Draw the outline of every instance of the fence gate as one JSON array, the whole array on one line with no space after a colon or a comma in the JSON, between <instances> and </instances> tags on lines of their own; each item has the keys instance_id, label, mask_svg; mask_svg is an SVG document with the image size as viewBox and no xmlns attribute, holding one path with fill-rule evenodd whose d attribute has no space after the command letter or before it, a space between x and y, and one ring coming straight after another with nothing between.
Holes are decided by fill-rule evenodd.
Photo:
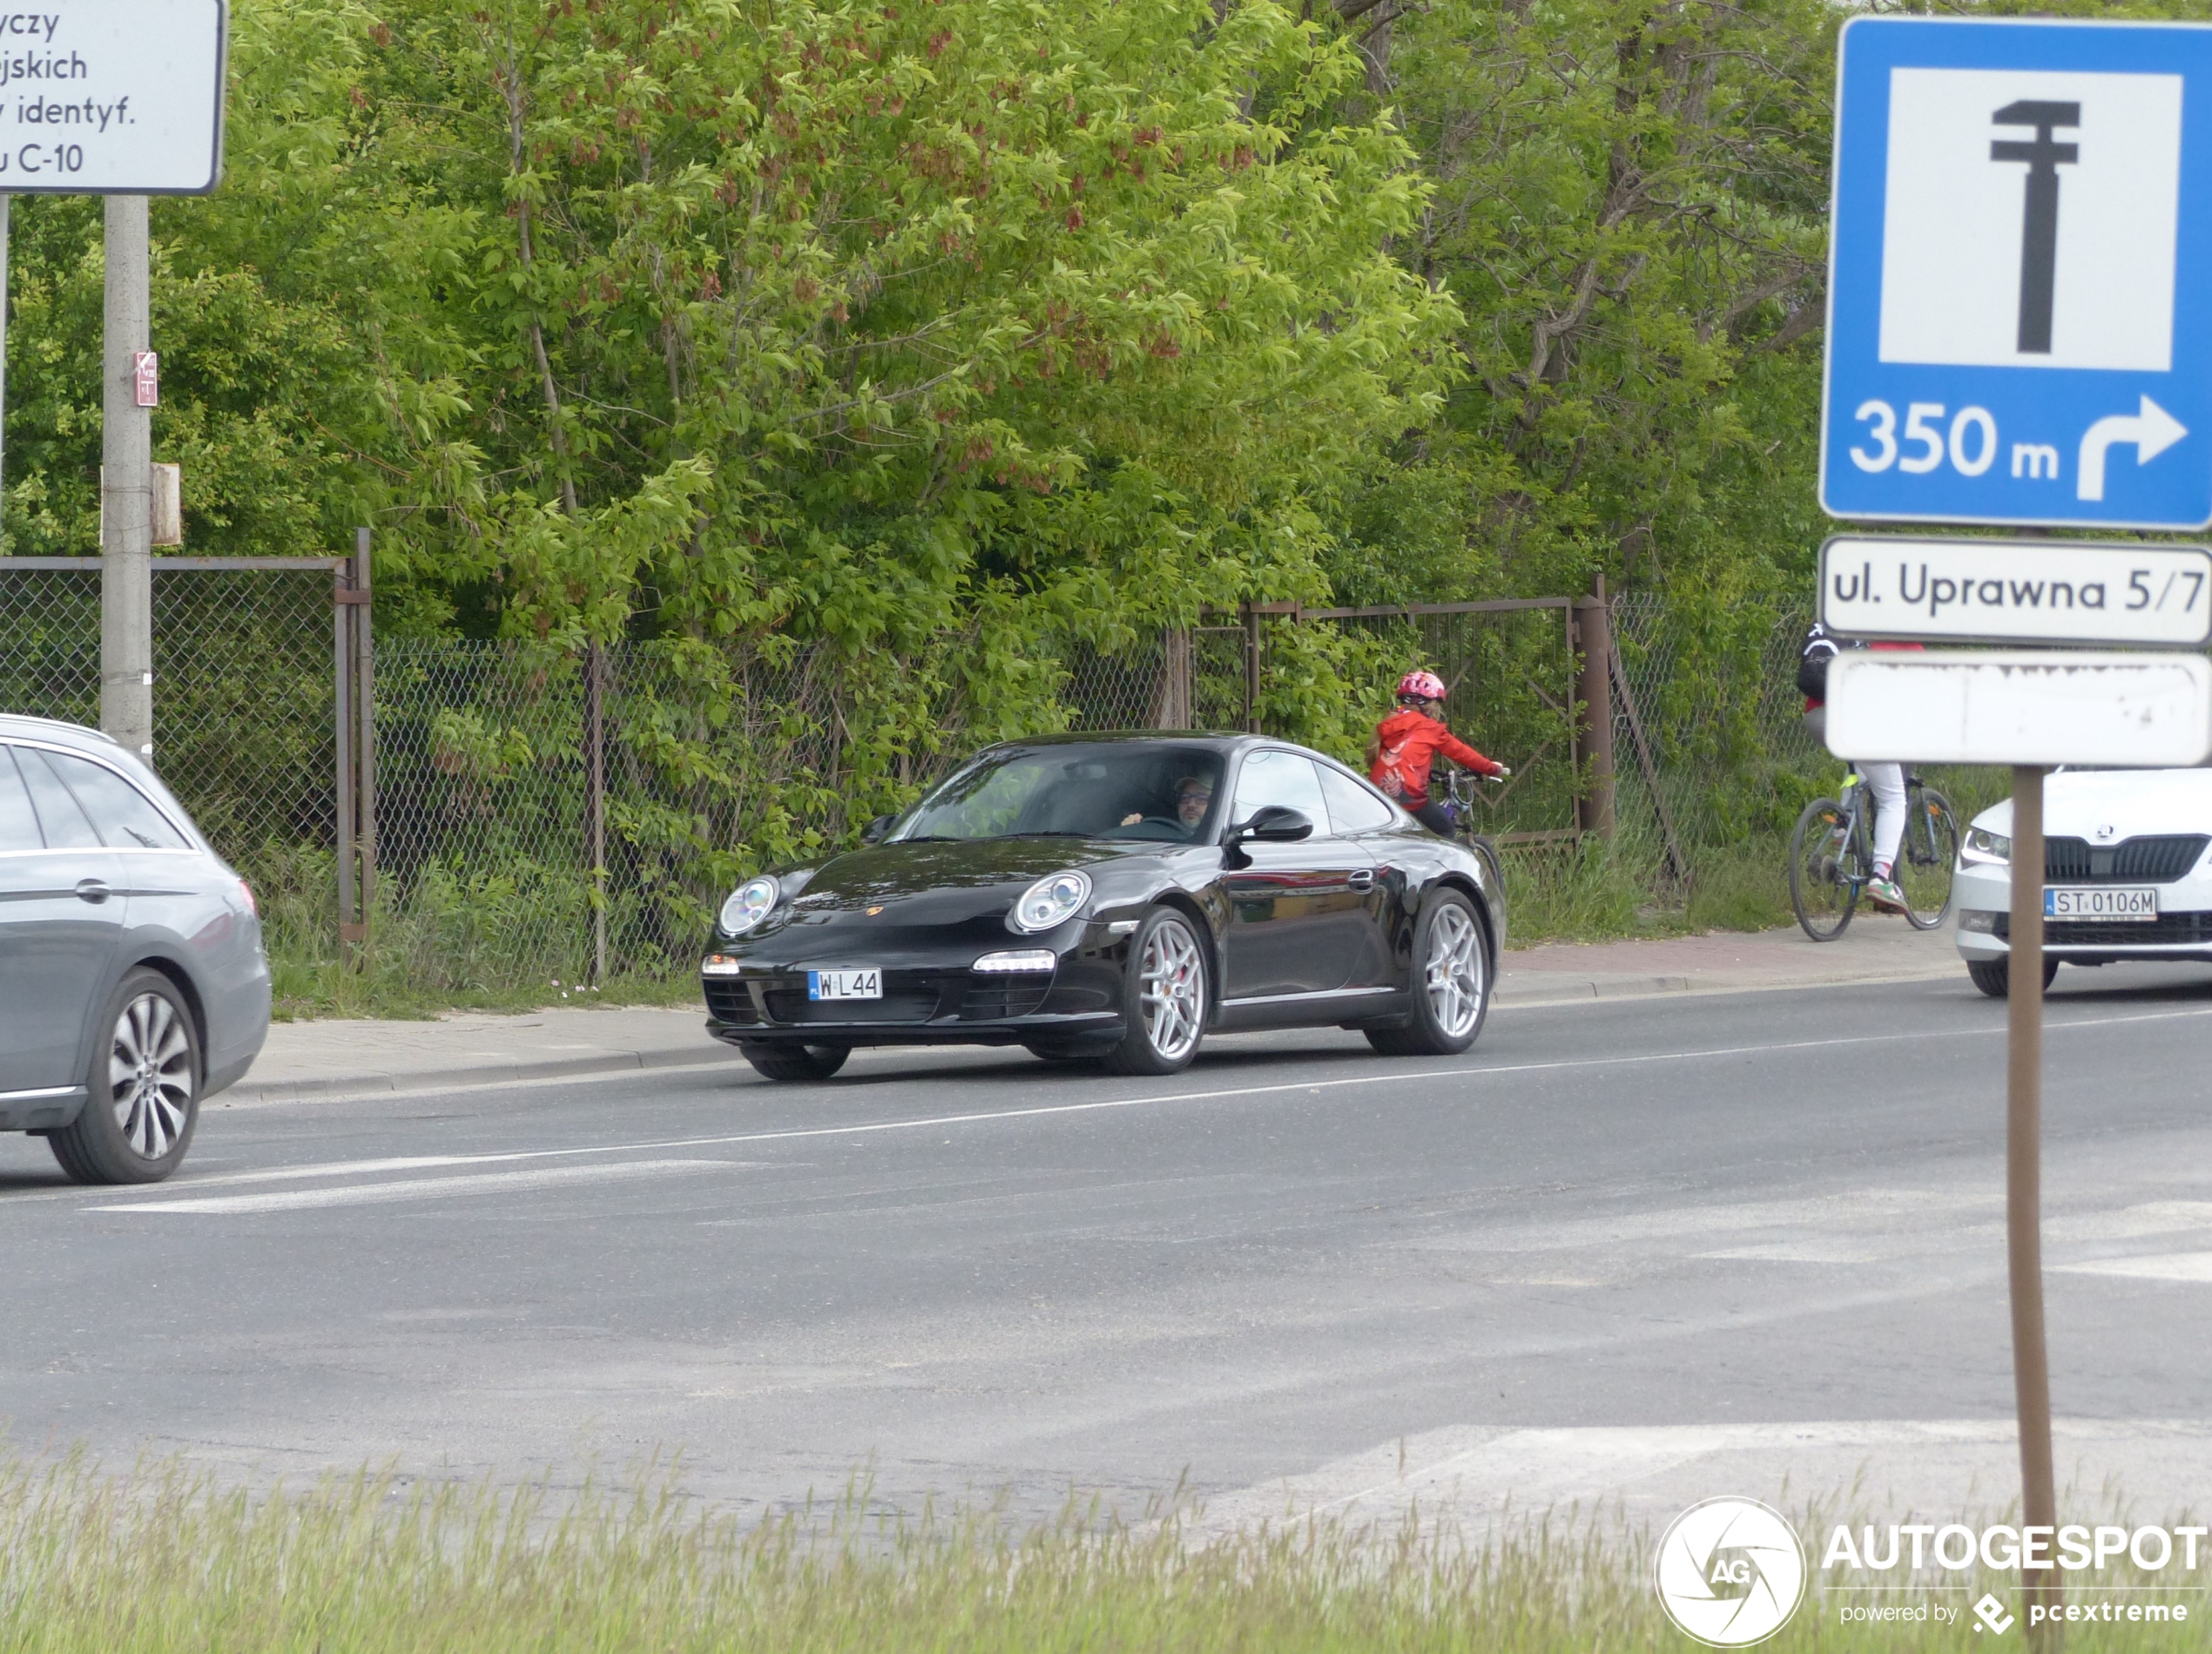
<instances>
[{"instance_id":1,"label":"fence gate","mask_svg":"<svg viewBox=\"0 0 2212 1654\"><path fill-rule=\"evenodd\" d=\"M367 530L350 557L152 557L153 766L220 853L260 887L336 888L341 938L358 939L374 880L374 785ZM97 557L0 557L0 711L99 725L101 560Z\"/></svg>"}]
</instances>

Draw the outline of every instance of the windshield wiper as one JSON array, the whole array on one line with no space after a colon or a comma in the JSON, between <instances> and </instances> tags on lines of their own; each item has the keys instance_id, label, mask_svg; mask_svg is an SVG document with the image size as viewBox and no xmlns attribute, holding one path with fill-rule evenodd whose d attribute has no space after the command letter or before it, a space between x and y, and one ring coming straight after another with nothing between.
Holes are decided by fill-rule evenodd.
<instances>
[{"instance_id":1,"label":"windshield wiper","mask_svg":"<svg viewBox=\"0 0 2212 1654\"><path fill-rule=\"evenodd\" d=\"M1096 835L1088 832L1067 829L1040 829L1007 833L991 835L998 839L1008 839L1021 837L1079 837L1088 839Z\"/></svg>"}]
</instances>

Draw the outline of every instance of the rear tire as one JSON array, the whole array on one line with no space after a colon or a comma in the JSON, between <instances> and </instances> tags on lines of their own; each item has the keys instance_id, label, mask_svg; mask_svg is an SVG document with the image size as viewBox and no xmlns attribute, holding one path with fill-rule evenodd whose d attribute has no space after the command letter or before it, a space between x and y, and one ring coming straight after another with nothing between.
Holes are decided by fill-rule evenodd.
<instances>
[{"instance_id":1,"label":"rear tire","mask_svg":"<svg viewBox=\"0 0 2212 1654\"><path fill-rule=\"evenodd\" d=\"M1993 960L1967 961L1968 972L1975 986L1986 996L2001 999L2009 998L2009 957ZM2057 973L2060 961L2046 954L2043 962L2042 973L2043 987L2047 989Z\"/></svg>"},{"instance_id":2,"label":"rear tire","mask_svg":"<svg viewBox=\"0 0 2212 1654\"><path fill-rule=\"evenodd\" d=\"M1366 1030L1369 1044L1380 1054L1395 1057L1448 1056L1463 1052L1474 1042L1487 1015L1491 975L1487 938L1471 902L1461 892L1447 888L1437 891L1422 909L1413 939L1414 978L1411 984L1413 1015L1403 1027Z\"/></svg>"},{"instance_id":3,"label":"rear tire","mask_svg":"<svg viewBox=\"0 0 2212 1654\"><path fill-rule=\"evenodd\" d=\"M740 1045L741 1053L759 1074L769 1079L782 1082L824 1081L832 1077L844 1066L852 1049L843 1045L797 1045L761 1042Z\"/></svg>"},{"instance_id":4,"label":"rear tire","mask_svg":"<svg viewBox=\"0 0 2212 1654\"><path fill-rule=\"evenodd\" d=\"M1178 910L1161 906L1149 912L1130 942L1124 986L1125 1033L1121 1040L1101 1053L1109 1071L1125 1076L1165 1076L1182 1071L1195 1058L1210 1008L1208 955L1191 919Z\"/></svg>"},{"instance_id":5,"label":"rear tire","mask_svg":"<svg viewBox=\"0 0 2212 1654\"><path fill-rule=\"evenodd\" d=\"M1846 832L1846 818L1843 807L1832 799L1817 799L1806 806L1794 827L1790 846L1789 881L1794 914L1807 935L1815 942L1834 941L1850 923L1866 869L1858 866L1859 851Z\"/></svg>"},{"instance_id":6,"label":"rear tire","mask_svg":"<svg viewBox=\"0 0 2212 1654\"><path fill-rule=\"evenodd\" d=\"M144 1184L165 1179L183 1162L196 1125L199 1090L204 1077L198 1027L178 985L159 971L142 968L128 973L108 1004L86 1077L89 1097L74 1123L48 1135L49 1147L70 1178L85 1184Z\"/></svg>"}]
</instances>

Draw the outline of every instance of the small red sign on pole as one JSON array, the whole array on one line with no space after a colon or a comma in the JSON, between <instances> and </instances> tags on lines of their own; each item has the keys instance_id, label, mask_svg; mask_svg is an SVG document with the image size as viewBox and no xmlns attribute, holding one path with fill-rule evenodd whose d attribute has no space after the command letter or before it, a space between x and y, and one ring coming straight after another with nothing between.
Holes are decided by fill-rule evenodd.
<instances>
[{"instance_id":1,"label":"small red sign on pole","mask_svg":"<svg viewBox=\"0 0 2212 1654\"><path fill-rule=\"evenodd\" d=\"M152 408L158 404L158 354L151 351L134 352L135 397L137 407Z\"/></svg>"}]
</instances>

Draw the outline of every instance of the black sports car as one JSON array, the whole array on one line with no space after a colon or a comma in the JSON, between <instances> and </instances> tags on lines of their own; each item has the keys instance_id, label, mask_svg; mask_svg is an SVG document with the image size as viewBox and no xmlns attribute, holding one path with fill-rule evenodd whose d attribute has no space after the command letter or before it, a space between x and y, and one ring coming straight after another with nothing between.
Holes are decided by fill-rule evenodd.
<instances>
[{"instance_id":1,"label":"black sports car","mask_svg":"<svg viewBox=\"0 0 2212 1654\"><path fill-rule=\"evenodd\" d=\"M1333 759L1278 740L1239 734L1074 735L1007 743L980 753L900 816L871 822L860 848L747 881L725 902L702 972L711 1030L772 1079L823 1079L836 1072L853 1046L941 1043L1020 1043L1047 1061L1101 1060L1122 1073L1167 1074L1190 1063L1205 1031L1305 1025L1358 1028L1386 1055L1442 1055L1465 1050L1482 1027L1506 924L1499 874L1485 852L1436 835Z\"/></svg>"}]
</instances>

